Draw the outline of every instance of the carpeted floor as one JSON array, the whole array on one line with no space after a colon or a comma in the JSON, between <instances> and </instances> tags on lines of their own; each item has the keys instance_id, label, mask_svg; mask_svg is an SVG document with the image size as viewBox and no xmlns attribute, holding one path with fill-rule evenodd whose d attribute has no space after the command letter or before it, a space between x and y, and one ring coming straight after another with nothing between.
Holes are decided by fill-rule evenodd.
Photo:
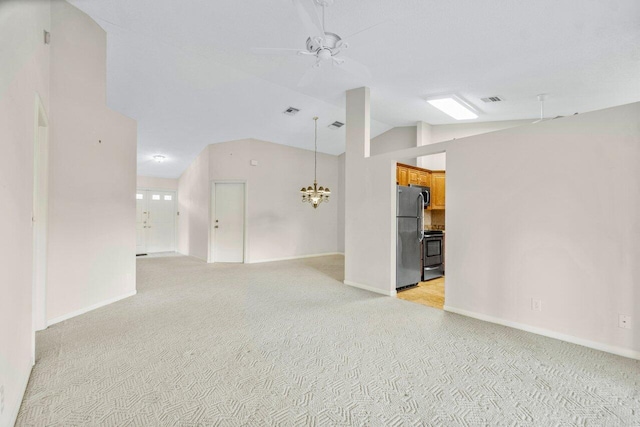
<instances>
[{"instance_id":1,"label":"carpeted floor","mask_svg":"<svg viewBox=\"0 0 640 427\"><path fill-rule=\"evenodd\" d=\"M303 260L251 265L209 265L188 257L138 259L138 295L50 327L37 335L37 359L19 415L17 426L88 426L331 425L397 426L406 425L461 426L501 425L516 426L640 426L640 362L460 316L394 298L380 296L341 284L344 258L335 256Z\"/></svg>"}]
</instances>

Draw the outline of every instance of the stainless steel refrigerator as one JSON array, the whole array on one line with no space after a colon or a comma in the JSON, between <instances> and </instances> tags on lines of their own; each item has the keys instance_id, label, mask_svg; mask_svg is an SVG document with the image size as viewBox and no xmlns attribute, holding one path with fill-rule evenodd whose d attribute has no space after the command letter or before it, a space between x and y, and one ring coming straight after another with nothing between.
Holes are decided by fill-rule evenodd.
<instances>
[{"instance_id":1,"label":"stainless steel refrigerator","mask_svg":"<svg viewBox=\"0 0 640 427\"><path fill-rule=\"evenodd\" d=\"M422 256L421 245L423 239L424 217L424 197L420 187L397 186L397 206L396 213L397 221L396 258L396 289L416 284L421 281L422 268L421 263Z\"/></svg>"}]
</instances>

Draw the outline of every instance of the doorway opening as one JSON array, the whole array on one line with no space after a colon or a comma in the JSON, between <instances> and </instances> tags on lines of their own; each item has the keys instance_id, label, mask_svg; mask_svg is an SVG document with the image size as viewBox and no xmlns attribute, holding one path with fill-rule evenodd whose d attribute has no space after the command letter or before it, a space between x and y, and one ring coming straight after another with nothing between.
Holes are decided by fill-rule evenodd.
<instances>
[{"instance_id":1,"label":"doorway opening","mask_svg":"<svg viewBox=\"0 0 640 427\"><path fill-rule=\"evenodd\" d=\"M211 204L210 239L209 262L234 263L246 263L246 234L246 208L247 202L246 181L218 181L212 183Z\"/></svg>"},{"instance_id":2,"label":"doorway opening","mask_svg":"<svg viewBox=\"0 0 640 427\"><path fill-rule=\"evenodd\" d=\"M430 200L425 205L422 215L422 240L420 244L420 282L415 285L398 290L397 297L403 299L443 310L445 303L445 273L446 259L445 255L446 239L446 153L440 153L419 158L409 164L398 163L396 178L398 186L416 186L424 189L425 199Z\"/></svg>"},{"instance_id":3,"label":"doorway opening","mask_svg":"<svg viewBox=\"0 0 640 427\"><path fill-rule=\"evenodd\" d=\"M34 142L33 194L32 227L33 231L32 236L33 259L32 276L32 363L35 363L35 332L46 329L47 325L46 310L47 244L48 224L49 145L48 140L48 119L40 97L36 95L35 108Z\"/></svg>"},{"instance_id":4,"label":"doorway opening","mask_svg":"<svg viewBox=\"0 0 640 427\"><path fill-rule=\"evenodd\" d=\"M139 188L136 192L136 255L142 255L176 251L176 226L177 216L176 191L164 190L145 189Z\"/></svg>"}]
</instances>

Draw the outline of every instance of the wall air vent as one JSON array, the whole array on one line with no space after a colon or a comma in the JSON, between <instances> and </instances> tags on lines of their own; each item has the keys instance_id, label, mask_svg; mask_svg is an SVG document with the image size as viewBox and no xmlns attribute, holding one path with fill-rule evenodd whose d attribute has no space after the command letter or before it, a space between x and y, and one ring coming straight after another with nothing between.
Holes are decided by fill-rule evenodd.
<instances>
[{"instance_id":1,"label":"wall air vent","mask_svg":"<svg viewBox=\"0 0 640 427\"><path fill-rule=\"evenodd\" d=\"M344 126L344 123L337 121L334 122L328 126L331 129L335 130L340 128Z\"/></svg>"},{"instance_id":2,"label":"wall air vent","mask_svg":"<svg viewBox=\"0 0 640 427\"><path fill-rule=\"evenodd\" d=\"M283 112L284 114L292 116L296 114L301 110L298 109L293 107L289 107Z\"/></svg>"},{"instance_id":3,"label":"wall air vent","mask_svg":"<svg viewBox=\"0 0 640 427\"><path fill-rule=\"evenodd\" d=\"M488 97L482 98L480 99L486 103L501 102L505 99L499 96L490 96L492 97Z\"/></svg>"}]
</instances>

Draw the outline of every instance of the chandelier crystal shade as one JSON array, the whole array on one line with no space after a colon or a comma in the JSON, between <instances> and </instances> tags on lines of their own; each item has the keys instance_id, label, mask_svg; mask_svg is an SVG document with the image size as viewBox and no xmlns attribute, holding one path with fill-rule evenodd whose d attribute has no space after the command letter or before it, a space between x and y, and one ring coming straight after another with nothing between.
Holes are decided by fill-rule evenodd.
<instances>
[{"instance_id":1,"label":"chandelier crystal shade","mask_svg":"<svg viewBox=\"0 0 640 427\"><path fill-rule=\"evenodd\" d=\"M314 181L313 186L304 187L299 191L302 195L302 203L306 202L311 203L314 208L317 208L320 203L329 201L329 197L331 193L329 187L317 186L317 123L318 117L314 117L315 128L314 141L315 145L314 158Z\"/></svg>"}]
</instances>

